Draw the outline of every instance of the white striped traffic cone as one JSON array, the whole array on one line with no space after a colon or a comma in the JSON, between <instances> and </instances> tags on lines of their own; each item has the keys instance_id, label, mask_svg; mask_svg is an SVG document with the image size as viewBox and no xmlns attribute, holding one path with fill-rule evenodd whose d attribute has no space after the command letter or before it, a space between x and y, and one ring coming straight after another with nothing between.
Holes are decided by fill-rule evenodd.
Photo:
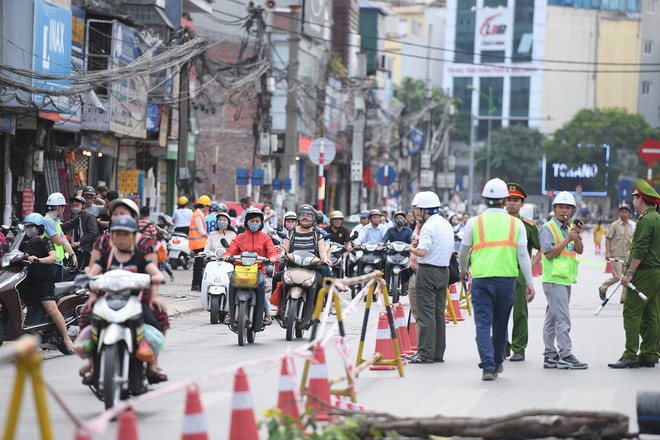
<instances>
[{"instance_id":1,"label":"white striped traffic cone","mask_svg":"<svg viewBox=\"0 0 660 440\"><path fill-rule=\"evenodd\" d=\"M185 410L182 429L182 440L208 440L207 425L200 398L199 391L197 386L192 386L187 389Z\"/></svg>"},{"instance_id":2,"label":"white striped traffic cone","mask_svg":"<svg viewBox=\"0 0 660 440\"><path fill-rule=\"evenodd\" d=\"M253 407L253 401L249 389L249 385L244 370L240 367L236 373L235 377L234 392L232 400L232 413L231 418L229 440L259 440L255 418Z\"/></svg>"}]
</instances>

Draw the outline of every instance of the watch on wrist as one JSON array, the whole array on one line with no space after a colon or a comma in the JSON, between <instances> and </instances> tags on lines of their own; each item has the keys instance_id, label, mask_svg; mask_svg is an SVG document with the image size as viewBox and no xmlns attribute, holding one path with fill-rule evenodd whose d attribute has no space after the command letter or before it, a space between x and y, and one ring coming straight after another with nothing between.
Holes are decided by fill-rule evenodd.
<instances>
[{"instance_id":1,"label":"watch on wrist","mask_svg":"<svg viewBox=\"0 0 660 440\"><path fill-rule=\"evenodd\" d=\"M627 269L626 276L631 276L635 273L633 271L632 273L629 269L628 271Z\"/></svg>"}]
</instances>

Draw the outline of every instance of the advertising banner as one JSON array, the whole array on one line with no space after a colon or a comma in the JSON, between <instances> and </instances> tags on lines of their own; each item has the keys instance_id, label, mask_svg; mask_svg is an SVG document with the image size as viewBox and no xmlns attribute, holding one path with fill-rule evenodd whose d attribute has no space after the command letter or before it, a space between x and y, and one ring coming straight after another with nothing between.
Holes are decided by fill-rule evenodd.
<instances>
[{"instance_id":1,"label":"advertising banner","mask_svg":"<svg viewBox=\"0 0 660 440\"><path fill-rule=\"evenodd\" d=\"M72 56L72 10L59 7L41 0L34 0L33 62L32 67L35 72L45 74L69 76L71 72ZM73 113L72 106L72 97L56 96L39 93L32 93L32 101L43 110L64 113ZM34 78L32 84L34 88L56 91L67 90L70 86L70 81L66 79L46 79Z\"/></svg>"},{"instance_id":2,"label":"advertising banner","mask_svg":"<svg viewBox=\"0 0 660 440\"><path fill-rule=\"evenodd\" d=\"M609 161L609 145L580 145L576 146L575 156L580 158L575 160L571 155L565 158L555 159L543 158L542 194L546 194L550 191L556 192L565 190L571 192L575 192L577 187L581 187L582 196L607 196Z\"/></svg>"},{"instance_id":3,"label":"advertising banner","mask_svg":"<svg viewBox=\"0 0 660 440\"><path fill-rule=\"evenodd\" d=\"M476 9L476 35L475 42L477 51L504 51L508 42L512 42L513 28L513 8L500 7L495 8L487 7Z\"/></svg>"},{"instance_id":4,"label":"advertising banner","mask_svg":"<svg viewBox=\"0 0 660 440\"><path fill-rule=\"evenodd\" d=\"M72 6L71 10L72 14L71 55L71 66L73 72L84 72L84 66L85 18L85 11L79 7ZM77 132L81 130L82 111L83 103L81 97L77 96L72 99L71 103L72 107L70 116L61 118L60 121L55 123L55 128L60 130L72 132Z\"/></svg>"}]
</instances>

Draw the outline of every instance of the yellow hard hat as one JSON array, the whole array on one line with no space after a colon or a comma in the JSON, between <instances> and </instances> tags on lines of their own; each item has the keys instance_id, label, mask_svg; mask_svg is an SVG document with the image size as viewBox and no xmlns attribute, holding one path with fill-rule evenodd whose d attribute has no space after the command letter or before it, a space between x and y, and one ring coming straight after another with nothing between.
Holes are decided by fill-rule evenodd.
<instances>
[{"instance_id":1,"label":"yellow hard hat","mask_svg":"<svg viewBox=\"0 0 660 440\"><path fill-rule=\"evenodd\" d=\"M197 201L197 204L202 205L209 206L211 205L211 201L209 196L205 195L203 195L199 197Z\"/></svg>"},{"instance_id":2,"label":"yellow hard hat","mask_svg":"<svg viewBox=\"0 0 660 440\"><path fill-rule=\"evenodd\" d=\"M188 198L184 196L180 196L178 199L178 205L186 205L188 202Z\"/></svg>"}]
</instances>

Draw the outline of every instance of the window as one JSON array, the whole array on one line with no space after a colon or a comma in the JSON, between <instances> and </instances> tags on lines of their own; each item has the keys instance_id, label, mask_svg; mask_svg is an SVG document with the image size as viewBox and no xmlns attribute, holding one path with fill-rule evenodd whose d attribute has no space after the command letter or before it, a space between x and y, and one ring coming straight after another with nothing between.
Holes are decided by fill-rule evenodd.
<instances>
[{"instance_id":1,"label":"window","mask_svg":"<svg viewBox=\"0 0 660 440\"><path fill-rule=\"evenodd\" d=\"M502 116L502 110L503 84L503 78L480 78L479 88L478 92L479 98L479 115L484 117L491 116ZM488 119L483 119L479 121L478 132L478 140L485 140L488 134ZM491 125L491 130L495 130L501 127L501 119L493 119Z\"/></svg>"},{"instance_id":2,"label":"window","mask_svg":"<svg viewBox=\"0 0 660 440\"><path fill-rule=\"evenodd\" d=\"M402 37L407 36L408 32L407 27L407 19L400 19L399 22L399 35Z\"/></svg>"},{"instance_id":3,"label":"window","mask_svg":"<svg viewBox=\"0 0 660 440\"><path fill-rule=\"evenodd\" d=\"M650 55L652 54L653 42L652 40L644 40L643 45L643 51L644 55Z\"/></svg>"},{"instance_id":4,"label":"window","mask_svg":"<svg viewBox=\"0 0 660 440\"><path fill-rule=\"evenodd\" d=\"M532 54L534 10L534 0L518 0L515 2L514 19L513 45L512 62L529 62L532 58Z\"/></svg>"},{"instance_id":5,"label":"window","mask_svg":"<svg viewBox=\"0 0 660 440\"><path fill-rule=\"evenodd\" d=\"M476 0L458 0L457 11L457 16L455 52L454 61L457 63L471 63L474 61L475 29L476 24L475 13Z\"/></svg>"},{"instance_id":6,"label":"window","mask_svg":"<svg viewBox=\"0 0 660 440\"><path fill-rule=\"evenodd\" d=\"M529 77L512 77L510 80L510 116L514 118L510 120L510 125L514 125L518 124L528 126L528 120L517 119L520 117L525 117L529 116L530 79Z\"/></svg>"},{"instance_id":7,"label":"window","mask_svg":"<svg viewBox=\"0 0 660 440\"><path fill-rule=\"evenodd\" d=\"M641 94L644 96L649 96L651 92L651 82L649 81L643 81L641 87Z\"/></svg>"},{"instance_id":8,"label":"window","mask_svg":"<svg viewBox=\"0 0 660 440\"><path fill-rule=\"evenodd\" d=\"M505 63L505 51L481 51L481 63L488 64Z\"/></svg>"},{"instance_id":9,"label":"window","mask_svg":"<svg viewBox=\"0 0 660 440\"><path fill-rule=\"evenodd\" d=\"M473 92L471 88L473 82L471 77L455 77L453 80L453 94L456 105L457 114L455 116L454 125L452 131L452 140L459 140L468 141L470 136L470 128L471 112Z\"/></svg>"},{"instance_id":10,"label":"window","mask_svg":"<svg viewBox=\"0 0 660 440\"><path fill-rule=\"evenodd\" d=\"M420 27L419 23L416 19L412 19L411 22L411 34L415 36L418 36Z\"/></svg>"},{"instance_id":11,"label":"window","mask_svg":"<svg viewBox=\"0 0 660 440\"><path fill-rule=\"evenodd\" d=\"M655 12L655 6L656 0L646 0L646 12L649 14L654 14Z\"/></svg>"}]
</instances>

